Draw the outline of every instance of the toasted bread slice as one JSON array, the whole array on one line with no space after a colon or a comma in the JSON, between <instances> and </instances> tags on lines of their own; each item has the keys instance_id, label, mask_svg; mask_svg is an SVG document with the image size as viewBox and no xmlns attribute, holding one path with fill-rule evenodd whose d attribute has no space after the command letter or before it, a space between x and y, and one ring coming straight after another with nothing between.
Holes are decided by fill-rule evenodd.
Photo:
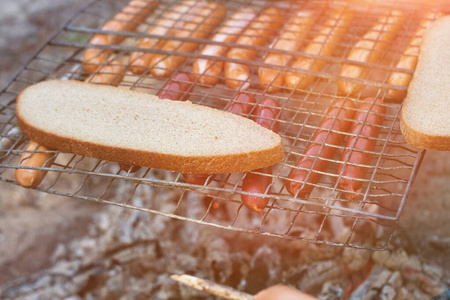
<instances>
[{"instance_id":1,"label":"toasted bread slice","mask_svg":"<svg viewBox=\"0 0 450 300\"><path fill-rule=\"evenodd\" d=\"M211 174L249 171L280 162L284 154L280 136L248 119L237 115L208 107L185 102L162 100L152 95L119 88L72 81L53 80L42 82L27 88L19 95L16 106L17 120L22 130L30 139L50 148L109 161L181 172L201 174Z\"/></svg>"},{"instance_id":2,"label":"toasted bread slice","mask_svg":"<svg viewBox=\"0 0 450 300\"><path fill-rule=\"evenodd\" d=\"M421 48L417 67L409 87L406 98L401 111L401 130L405 140L410 144L422 148L433 150L450 150L450 15L440 19L431 25L426 31Z\"/></svg>"}]
</instances>

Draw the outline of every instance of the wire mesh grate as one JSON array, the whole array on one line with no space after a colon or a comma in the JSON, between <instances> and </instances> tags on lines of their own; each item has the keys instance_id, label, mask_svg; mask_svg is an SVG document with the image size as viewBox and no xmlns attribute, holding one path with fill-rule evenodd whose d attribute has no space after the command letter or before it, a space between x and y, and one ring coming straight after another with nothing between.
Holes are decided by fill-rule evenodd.
<instances>
[{"instance_id":1,"label":"wire mesh grate","mask_svg":"<svg viewBox=\"0 0 450 300\"><path fill-rule=\"evenodd\" d=\"M98 0L93 2L73 17L23 68L0 95L0 177L2 181L17 184L14 175L17 168L27 168L48 171L44 180L36 189L43 192L120 206L192 222L239 231L326 244L379 250L387 247L424 154L421 150L406 144L401 134L399 116L401 105L387 96L387 89L403 90L407 88L388 84L389 75L394 71L413 72L395 67L397 62L413 36L425 11L432 10L448 13L450 6L446 2L423 3L403 1L383 2L361 2L355 7L344 1L226 1L227 18L243 7L252 7L259 15L265 8L274 7L281 9L286 20L300 10L313 12L314 21L304 36L300 48L293 52L271 47L277 40L279 33L262 46L241 45L233 42L212 41L210 37L219 29L220 25L205 37L179 36L168 34L154 34L146 32L180 3L174 0L162 1L145 20L139 23L136 30L128 32L104 31L100 26L115 16L127 3L107 0ZM250 172L271 178L270 188L264 193L252 194L269 199L265 214L261 215L250 211L241 203L241 196L252 192L241 191L245 173L209 175L205 184L188 184L179 173L155 169L143 168L134 173L124 171L115 163L68 153L55 152L56 159L51 167L26 167L18 164L29 140L18 129L15 117L15 99L24 88L39 81L56 78L85 81L103 74L111 75L111 84L121 74L120 87L155 94L178 72L191 73L195 58L213 59L226 63L244 63L249 66L250 76L246 79L247 87L231 88L225 84L223 74L218 77L219 82L213 86L199 82L199 76L188 91L192 102L223 110L240 91L253 95L258 101L246 117L254 117L255 110L264 98L274 99L280 103L280 112L273 121L278 122L285 152L285 159L273 168L272 173ZM376 142L375 148L365 152L373 157L368 165L359 165L368 169L360 190L354 193L357 200L346 200L345 191L336 184L343 176L338 171L340 153L347 149L345 145L322 145L336 148L336 154L331 158L314 157L315 161L328 160L329 166L324 170L307 169L310 177L316 172L322 176L308 196L290 195L285 184L292 180L288 175L299 159L309 155L304 153L330 106L337 100L350 100L358 105L368 96L384 100L384 122L377 126L380 131L379 137L368 137ZM401 10L406 18L396 39L379 52L379 59L374 62L357 62L346 58L352 47L381 17L393 9ZM337 42L332 55L311 54L304 51L317 35L324 34L323 28L332 11L342 5L353 13L351 25ZM132 72L133 63L129 60L130 54L137 51L146 54L160 54L162 59L172 55L183 57L182 61L176 68L168 70L172 75L165 77L152 76L155 66L148 66L138 74ZM260 67L313 76L312 82L306 88L287 88L272 82L264 85L259 82L258 71ZM265 63L264 58L270 53L289 55L291 62L301 57L324 62L320 71L296 69L290 65L281 66ZM253 50L257 54L251 61L221 56L202 55L199 50L206 44ZM138 46L142 38L179 41L198 45L194 51L186 52L177 48L170 51L158 47L144 48ZM83 54L87 48L100 49L99 53L108 52L108 60L90 72L83 67ZM339 75L340 65L350 63L369 70L365 77L348 78ZM149 205L137 196L141 189L148 190L149 197L159 191L171 193L173 201L162 203L156 199ZM106 45L95 45L88 43L93 35L101 33L124 37L120 44ZM336 83L344 79L364 86L361 90L353 95L340 92ZM120 74L106 68L114 62L120 68ZM362 133L337 132L348 138ZM282 89L276 93L269 92L272 85ZM335 116L335 122L345 120ZM333 129L328 131L328 135L336 133ZM186 1L195 7L196 2ZM332 35L334 30L328 30L328 35Z\"/></svg>"}]
</instances>

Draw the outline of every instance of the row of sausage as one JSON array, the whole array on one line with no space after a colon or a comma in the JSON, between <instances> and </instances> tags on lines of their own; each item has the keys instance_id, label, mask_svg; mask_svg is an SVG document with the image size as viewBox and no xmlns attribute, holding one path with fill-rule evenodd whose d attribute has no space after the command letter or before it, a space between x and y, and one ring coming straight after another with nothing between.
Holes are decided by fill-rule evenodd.
<instances>
[{"instance_id":1,"label":"row of sausage","mask_svg":"<svg viewBox=\"0 0 450 300\"><path fill-rule=\"evenodd\" d=\"M336 174L337 188L347 191L346 198L352 199L358 196L375 148L378 135L386 113L386 108L381 100L369 98L357 106L350 100L338 100L331 104L323 119L300 158L292 169L286 181L286 190L297 197L305 197L310 193L328 167L338 147L345 145ZM130 55L131 71L140 74L150 70L154 76L173 76L157 95L161 98L175 100L187 100L193 81L211 85L217 84L224 72L227 85L242 89L242 83L248 84L249 66L238 62L209 59L204 57L222 56L250 61L258 55L257 50L247 47L225 47L226 43L261 46L266 44L271 36L275 36L282 26L283 17L279 9L269 8L257 15L252 8L242 8L226 20L211 39L214 43L205 45L200 51L203 56L194 60L192 74L171 74L188 57L181 55L165 55L148 52L135 52ZM161 39L153 36L167 35L180 38L191 37L194 32L199 33L193 38L200 39L207 38L226 16L226 7L218 3L185 0L162 17L146 32L153 37L146 37L140 42L139 47L182 52L194 52L199 44L175 39ZM401 27L403 20L400 12L393 11L382 17L349 54L349 59L372 62L374 58ZM309 55L330 56L348 28L353 14L346 8L338 8L332 13L320 32L303 51ZM113 50L101 48L87 48L84 57L84 68L93 74L85 81L97 83L119 85L128 67L116 59L109 60ZM277 121L281 106L272 98L261 99L256 107L256 99L249 93L237 93L225 109L231 112L246 115L252 110L253 120L277 133L279 126ZM262 213L269 199L256 194L268 194L272 183L272 166L245 174L242 185L242 202L252 210ZM158 1L132 0L124 9L102 27L104 31L132 31L156 8ZM297 13L289 21L272 47L277 50L298 51L305 33L313 23L312 12L302 11ZM261 67L259 71L260 84L269 92L277 92L283 85L302 89L314 80L313 76L292 72L281 72L277 69ZM31 141L20 161L21 166L50 167L55 159L54 153ZM401 68L414 67L424 28L440 14L432 13L421 24L407 51L405 58L400 60ZM27 187L37 187L45 176L45 172L35 169L19 169L15 170L18 184ZM320 71L326 62L302 56L291 65L299 69ZM96 34L90 43L102 45L119 44L126 35ZM272 52L266 56L264 62L271 65L286 66L292 59L291 55ZM341 72L346 72L343 76L361 78L366 71L359 65L343 65ZM182 174L186 181L195 184L207 184L208 174ZM361 87L357 84L338 80L339 87L351 94ZM127 172L136 172L139 167L120 165ZM401 73L397 77L405 83L405 75L409 74Z\"/></svg>"},{"instance_id":2,"label":"row of sausage","mask_svg":"<svg viewBox=\"0 0 450 300\"><path fill-rule=\"evenodd\" d=\"M137 48L178 53L170 55L152 52L137 51L130 54L129 60L130 70L136 74L148 73L158 77L169 77L190 56L185 53L194 53L200 45L194 39L205 39L209 38L210 42L198 50L198 57L193 62L192 73L200 83L212 86L216 84L223 78L225 83L231 88L244 90L249 86L250 66L244 62L252 62L258 55L258 48L267 45L271 38L277 37L263 62L277 68L259 67L259 85L268 92L278 92L284 87L296 90L305 89L316 77L309 72L320 72L328 60L322 58L332 56L352 24L354 13L347 7L339 7L333 10L319 30L307 44L305 37L313 26L317 17L313 11L305 10L296 12L286 21L282 10L272 6L257 13L254 8L244 7L236 11L228 19L226 6L215 2L184 0L158 18L146 33L151 36L140 39ZM361 90L362 84L345 78L366 79L371 69L363 66L364 63L376 63L390 42L395 40L405 21L404 14L399 10L390 10L376 21L353 46L346 58L359 64L343 64L339 73L338 88L345 95L352 95ZM124 9L101 28L106 31L132 31L157 7L158 1L132 0ZM425 29L435 20L444 14L433 11L425 15L396 68L414 70L417 62L417 56ZM84 54L84 68L91 73L106 63L113 50L101 48L87 48ZM95 34L89 43L97 45L112 45L121 43L126 35L102 34ZM411 78L410 73L394 72L387 83L399 86L408 86ZM388 93L392 98L403 99L405 92L392 89ZM293 61L292 52L302 51L305 55ZM284 66L299 70L299 72L280 71ZM185 41L186 37L195 41ZM233 47L227 46L233 42ZM210 36L216 30L215 35Z\"/></svg>"}]
</instances>

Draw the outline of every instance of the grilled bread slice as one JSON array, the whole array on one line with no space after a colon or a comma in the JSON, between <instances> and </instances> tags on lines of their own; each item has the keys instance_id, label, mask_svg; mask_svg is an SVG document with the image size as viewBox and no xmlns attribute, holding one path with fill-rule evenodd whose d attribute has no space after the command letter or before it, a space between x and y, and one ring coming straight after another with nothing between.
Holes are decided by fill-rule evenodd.
<instances>
[{"instance_id":1,"label":"grilled bread slice","mask_svg":"<svg viewBox=\"0 0 450 300\"><path fill-rule=\"evenodd\" d=\"M127 164L188 173L211 174L248 171L275 164L281 161L284 154L280 136L248 119L234 114L207 107L186 102L163 100L148 94L115 87L98 85L74 81L51 80L42 82L27 88L19 95L16 105L16 111L18 123L24 133L32 140L51 149Z\"/></svg>"},{"instance_id":2,"label":"grilled bread slice","mask_svg":"<svg viewBox=\"0 0 450 300\"><path fill-rule=\"evenodd\" d=\"M401 130L404 137L407 142L418 147L433 150L450 150L450 33L450 15L440 19L431 25L426 31L420 51L417 67L407 92L407 96L402 108L401 115Z\"/></svg>"}]
</instances>

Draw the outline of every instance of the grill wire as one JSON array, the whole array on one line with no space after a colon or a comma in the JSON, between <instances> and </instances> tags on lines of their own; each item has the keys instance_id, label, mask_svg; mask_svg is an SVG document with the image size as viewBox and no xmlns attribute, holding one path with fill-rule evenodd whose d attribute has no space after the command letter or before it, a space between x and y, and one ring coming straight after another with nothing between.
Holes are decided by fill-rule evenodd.
<instances>
[{"instance_id":1,"label":"grill wire","mask_svg":"<svg viewBox=\"0 0 450 300\"><path fill-rule=\"evenodd\" d=\"M187 184L179 173L146 168L132 174L119 169L118 164L68 153L54 152L56 159L51 167L38 169L49 171L43 182L35 189L43 192L130 208L192 222L238 231L326 244L379 250L386 249L397 224L406 199L425 152L405 143L399 128L399 115L401 104L392 102L387 95L387 89L407 90L403 87L390 85L386 81L393 71L413 72L394 67L408 44L425 12L432 9L448 13L450 5L441 2L427 3L400 1L359 2L353 6L350 2L328 1L225 1L229 16L243 6L250 6L259 11L271 6L282 9L286 20L300 9L314 12L315 21L307 33L299 51L290 53L294 58L303 57L325 60L327 65L320 71L301 71L288 67L279 67L263 63L263 58L269 53L286 53L281 50L270 49L268 44L262 47L240 46L258 50L257 59L245 63L251 66L250 87L245 91L254 95L258 102L265 98L276 99L281 105L281 112L277 118L286 154L284 160L275 167L271 177L273 181L266 214L260 215L250 211L240 202L242 181L246 173L210 175L206 185ZM288 174L300 157L318 126L331 102L337 99L350 99L357 104L367 97L376 97L385 101L387 111L368 172L357 201L348 201L335 183L338 158L345 147L341 144L329 167L308 197L302 198L291 196L285 189ZM89 41L93 34L104 32L99 27L115 15L105 13L105 7L114 7L119 11L127 1L98 0L93 2L77 14L39 50L0 94L0 180L17 185L14 175L28 141L18 128L15 116L15 98L24 88L39 81L56 78L79 80L83 81L91 75L82 68L83 51L91 46ZM370 70L367 78L350 80L365 85L355 96L343 95L338 91L336 83L341 63L351 62L345 58L353 45L389 9L399 9L405 14L405 23L396 40L383 50L377 63L359 63ZM187 57L186 61L174 71L192 73L192 61L201 55L197 51L189 53L137 48L140 39L149 35L145 32L156 20L178 3L174 0L162 1L152 14L133 32L122 32L127 38L119 45L95 46L102 49L114 51L109 59L117 59L125 65L126 74L119 86L156 95L169 79L150 76L151 67L140 76L129 71L128 58L130 52L137 50L168 55L174 54ZM348 6L354 13L351 27L342 39L332 57L306 54L301 51L317 33L332 10L339 6ZM259 65L313 75L315 79L306 89L295 92L288 89L272 94L259 87L257 72ZM189 91L192 102L223 110L238 91L227 87L222 79L216 86L208 86L198 83ZM162 189L173 194L174 201L171 206L160 207L157 203L144 207L136 191L150 188L154 190ZM219 43L204 39L177 38L182 41L204 44ZM216 59L224 61L239 61L221 57ZM153 36L163 39L174 38L166 36Z\"/></svg>"}]
</instances>

